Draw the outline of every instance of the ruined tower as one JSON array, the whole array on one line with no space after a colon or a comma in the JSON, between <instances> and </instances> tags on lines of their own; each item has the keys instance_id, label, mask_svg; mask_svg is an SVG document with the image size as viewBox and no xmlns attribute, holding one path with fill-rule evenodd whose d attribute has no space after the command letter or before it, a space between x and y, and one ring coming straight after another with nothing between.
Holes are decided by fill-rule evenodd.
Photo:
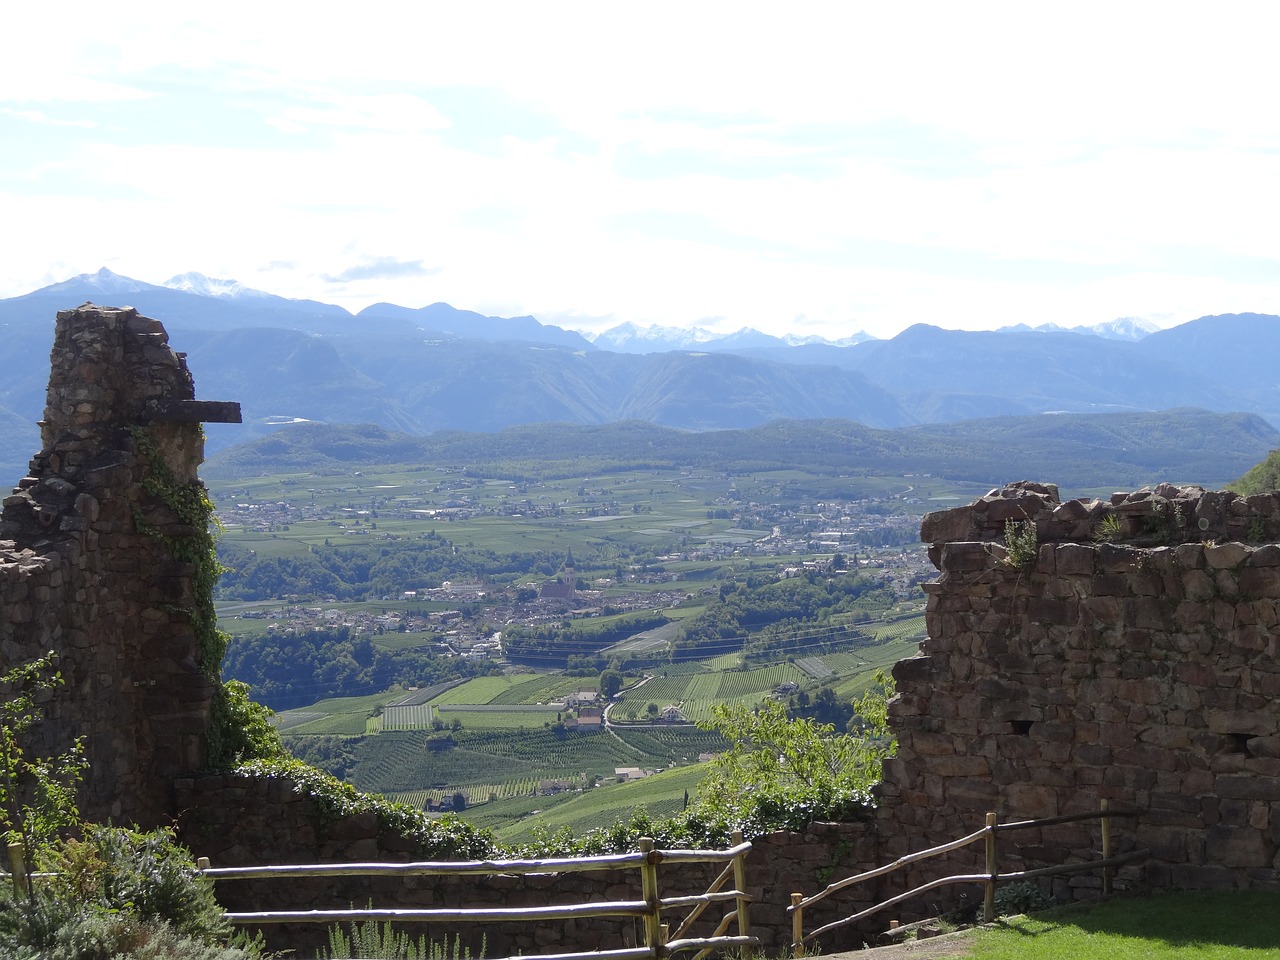
<instances>
[{"instance_id":1,"label":"ruined tower","mask_svg":"<svg viewBox=\"0 0 1280 960\"><path fill-rule=\"evenodd\" d=\"M209 549L207 501L195 471L203 456L202 421L240 422L239 404L197 402L184 355L171 350L163 325L130 309L87 305L57 314L41 449L0 512L0 668L52 653L64 681L45 705L34 748L39 753L62 753L82 734L89 766L80 805L85 818L151 826L171 820L171 782L176 775L204 768L208 757L208 732L221 653L212 614L211 592L216 571Z\"/></svg>"}]
</instances>

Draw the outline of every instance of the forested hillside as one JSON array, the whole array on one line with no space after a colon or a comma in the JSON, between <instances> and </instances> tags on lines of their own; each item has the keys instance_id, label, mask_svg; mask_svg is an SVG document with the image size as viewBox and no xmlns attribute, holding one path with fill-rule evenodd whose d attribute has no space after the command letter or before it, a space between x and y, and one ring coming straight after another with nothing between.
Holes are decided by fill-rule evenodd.
<instances>
[{"instance_id":1,"label":"forested hillside","mask_svg":"<svg viewBox=\"0 0 1280 960\"><path fill-rule=\"evenodd\" d=\"M779 421L751 429L691 433L639 422L586 426L557 423L516 427L489 434L442 432L423 437L394 433L375 426L350 427L301 424L216 455L203 471L210 477L318 469L356 463L414 463L452 465L483 475L525 479L574 476L647 467L712 466L737 473L802 464L808 469L852 476L922 474L995 483L1030 477L1050 479L1066 488L1111 485L1118 488L1168 481L1221 485L1240 475L1280 441L1280 435L1261 417L1184 409L1159 413L1125 414L1075 414L987 419L882 431L845 420Z\"/></svg>"}]
</instances>

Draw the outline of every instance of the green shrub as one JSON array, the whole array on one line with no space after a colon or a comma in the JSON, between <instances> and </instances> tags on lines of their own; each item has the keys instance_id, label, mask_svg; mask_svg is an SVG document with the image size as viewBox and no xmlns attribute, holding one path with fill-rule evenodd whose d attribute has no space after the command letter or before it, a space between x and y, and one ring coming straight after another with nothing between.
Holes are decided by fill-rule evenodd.
<instances>
[{"instance_id":1,"label":"green shrub","mask_svg":"<svg viewBox=\"0 0 1280 960\"><path fill-rule=\"evenodd\" d=\"M328 949L321 954L321 960L432 960L482 960L485 950L483 940L480 951L474 958L469 948L462 947L460 937L456 936L451 944L446 937L442 942L431 942L421 935L415 943L405 934L395 931L390 922L379 923L375 920L352 924L349 936L340 925L328 929Z\"/></svg>"},{"instance_id":2,"label":"green shrub","mask_svg":"<svg viewBox=\"0 0 1280 960\"><path fill-rule=\"evenodd\" d=\"M127 912L143 920L163 920L182 934L208 941L226 939L233 931L214 895L212 881L200 875L189 851L178 844L171 828L145 832L85 823L83 840L68 840L48 850L40 867L57 875L47 883L45 894L95 906L112 913Z\"/></svg>"},{"instance_id":3,"label":"green shrub","mask_svg":"<svg viewBox=\"0 0 1280 960\"><path fill-rule=\"evenodd\" d=\"M358 791L353 786L298 760L257 760L237 767L235 772L248 776L292 780L296 793L312 798L317 802L321 822L316 825L322 830L329 824L341 818L371 811L377 816L380 833L402 836L414 842L419 855L430 859L445 860L486 859L498 851L491 834L455 817L431 818L421 811L405 804L392 802L381 796Z\"/></svg>"},{"instance_id":4,"label":"green shrub","mask_svg":"<svg viewBox=\"0 0 1280 960\"><path fill-rule=\"evenodd\" d=\"M215 692L209 735L209 767L215 770L229 769L240 763L256 760L282 759L288 756L277 730L271 722L274 711L250 699L248 685L236 680L224 682Z\"/></svg>"},{"instance_id":5,"label":"green shrub","mask_svg":"<svg viewBox=\"0 0 1280 960\"><path fill-rule=\"evenodd\" d=\"M1010 566L1025 570L1034 566L1038 556L1038 536L1035 522L1029 521L1018 522L1007 519L1004 530L1004 545L1007 552L1003 562Z\"/></svg>"},{"instance_id":6,"label":"green shrub","mask_svg":"<svg viewBox=\"0 0 1280 960\"><path fill-rule=\"evenodd\" d=\"M260 947L237 937L214 897L212 881L199 874L188 851L177 844L171 829L142 832L85 823L83 839L47 845L39 850L39 870L55 874L35 884L28 898L0 903L0 955L72 960L110 960L115 957L146 958L241 958L258 956Z\"/></svg>"},{"instance_id":7,"label":"green shrub","mask_svg":"<svg viewBox=\"0 0 1280 960\"><path fill-rule=\"evenodd\" d=\"M1054 900L1036 883L1029 881L1021 881L1003 885L998 885L994 897L995 912L999 916L1009 916L1029 913L1046 909L1054 905Z\"/></svg>"},{"instance_id":8,"label":"green shrub","mask_svg":"<svg viewBox=\"0 0 1280 960\"><path fill-rule=\"evenodd\" d=\"M57 903L41 896L31 909L42 914L40 921L26 920L26 937L16 937L4 926L5 914L0 906L0 949L7 960L116 960L127 957L131 960L244 960L260 955L238 946L211 943L181 934L162 921L146 921L132 915L100 911L65 902Z\"/></svg>"}]
</instances>

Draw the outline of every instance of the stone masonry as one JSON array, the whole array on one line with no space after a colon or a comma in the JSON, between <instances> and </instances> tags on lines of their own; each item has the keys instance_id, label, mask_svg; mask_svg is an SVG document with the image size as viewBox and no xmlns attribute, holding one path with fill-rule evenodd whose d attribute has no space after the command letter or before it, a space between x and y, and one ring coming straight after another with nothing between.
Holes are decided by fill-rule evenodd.
<instances>
[{"instance_id":1,"label":"stone masonry","mask_svg":"<svg viewBox=\"0 0 1280 960\"><path fill-rule=\"evenodd\" d=\"M987 810L1006 822L1097 809L1100 800L1142 811L1137 821L1116 821L1123 847L1151 849L1151 859L1122 873L1131 883L1196 888L1280 887L1280 546L1272 543L1280 513L1280 493L1249 497L1166 485L1101 501L1060 501L1054 486L1024 483L1004 487L968 506L928 515L921 529L941 577L926 586L928 635L918 656L895 666L898 694L890 709L900 751L885 767L880 818L885 860L958 837L980 827ZM1001 841L1002 871L1098 856L1097 824L1047 829ZM1058 895L1085 895L1100 882L1095 875L1056 881ZM1036 537L1012 553L1005 544L1008 523ZM955 858L962 869L981 863L980 843Z\"/></svg>"},{"instance_id":2,"label":"stone masonry","mask_svg":"<svg viewBox=\"0 0 1280 960\"><path fill-rule=\"evenodd\" d=\"M36 728L37 753L61 753L82 736L91 772L82 795L81 811L87 818L152 826L171 821L172 778L205 767L213 684L200 667L201 651L193 625L193 567L174 558L173 545L196 534L175 514L159 486L201 488L195 472L203 453L200 419L238 420L238 405L197 403L184 356L170 349L164 327L130 309L103 308L89 304L57 315L41 450L0 513L0 668L53 652L64 681L44 707L45 721Z\"/></svg>"}]
</instances>

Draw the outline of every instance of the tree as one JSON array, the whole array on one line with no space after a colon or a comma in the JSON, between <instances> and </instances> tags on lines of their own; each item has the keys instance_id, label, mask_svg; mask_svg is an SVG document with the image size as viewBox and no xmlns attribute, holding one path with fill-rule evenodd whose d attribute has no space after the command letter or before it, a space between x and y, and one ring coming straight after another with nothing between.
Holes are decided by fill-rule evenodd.
<instances>
[{"instance_id":1,"label":"tree","mask_svg":"<svg viewBox=\"0 0 1280 960\"><path fill-rule=\"evenodd\" d=\"M862 806L870 802L870 788L881 779L881 760L893 755L895 745L887 729L887 701L892 691L892 681L882 671L875 674L875 685L854 705L863 731L859 735L839 734L829 725L806 718L789 719L784 704L771 701L754 713L741 706L715 705L712 719L698 726L719 732L732 746L711 763L711 770L698 787L697 806L721 814L744 814L748 809L795 812L797 816L812 816L821 812L835 813L844 808Z\"/></svg>"},{"instance_id":2,"label":"tree","mask_svg":"<svg viewBox=\"0 0 1280 960\"><path fill-rule=\"evenodd\" d=\"M602 698L611 700L622 688L624 681L623 675L619 671L612 669L607 669L600 674L599 683L599 691Z\"/></svg>"},{"instance_id":3,"label":"tree","mask_svg":"<svg viewBox=\"0 0 1280 960\"><path fill-rule=\"evenodd\" d=\"M660 713L660 709L657 703L653 702L649 702L646 706L645 711L650 719L656 719Z\"/></svg>"}]
</instances>

